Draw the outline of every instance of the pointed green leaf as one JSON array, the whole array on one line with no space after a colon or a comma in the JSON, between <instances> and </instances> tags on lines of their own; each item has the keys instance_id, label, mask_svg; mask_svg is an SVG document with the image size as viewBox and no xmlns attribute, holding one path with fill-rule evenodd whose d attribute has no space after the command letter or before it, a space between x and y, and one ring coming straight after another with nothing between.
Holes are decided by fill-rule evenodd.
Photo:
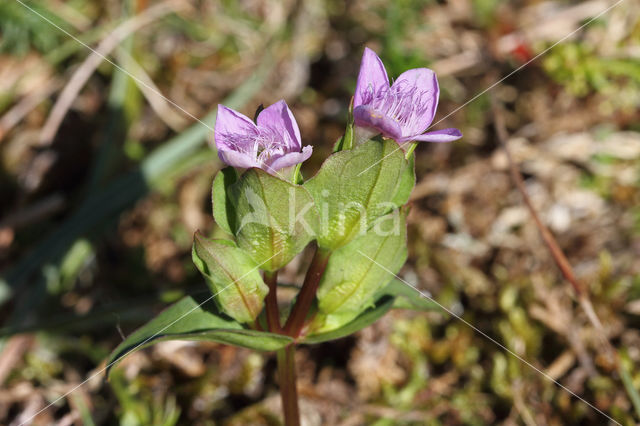
<instances>
[{"instance_id":1,"label":"pointed green leaf","mask_svg":"<svg viewBox=\"0 0 640 426\"><path fill-rule=\"evenodd\" d=\"M623 383L624 387L635 410L637 416L640 416L640 395L635 385L631 374L634 370L634 366L627 349L623 348L620 352L620 360L618 363L618 371Z\"/></svg>"},{"instance_id":2,"label":"pointed green leaf","mask_svg":"<svg viewBox=\"0 0 640 426\"><path fill-rule=\"evenodd\" d=\"M333 154L326 160L317 174L304 185L308 189L316 203L320 216L320 225L317 239L320 247L334 249L341 247L353 240L361 231L368 228L378 218L398 207L405 197L406 178L403 178L409 165L397 143L390 141L368 141L350 150L341 151Z\"/></svg>"},{"instance_id":3,"label":"pointed green leaf","mask_svg":"<svg viewBox=\"0 0 640 426\"><path fill-rule=\"evenodd\" d=\"M219 226L229 234L233 234L233 229L235 229L235 224L228 222L234 220L236 216L234 210L234 208L228 197L228 188L238 180L238 175L236 170L232 167L226 167L218 172L213 182L212 193L213 214L216 222Z\"/></svg>"},{"instance_id":4,"label":"pointed green leaf","mask_svg":"<svg viewBox=\"0 0 640 426\"><path fill-rule=\"evenodd\" d=\"M332 153L338 152L344 150L349 150L353 148L354 142L354 129L353 106L353 98L348 109L348 115L347 124L344 135L334 144Z\"/></svg>"},{"instance_id":5,"label":"pointed green leaf","mask_svg":"<svg viewBox=\"0 0 640 426\"><path fill-rule=\"evenodd\" d=\"M307 245L314 238L318 223L317 211L312 198L303 186L293 184L273 176L260 169L248 169L239 180L228 189L228 195L234 207L235 219L228 222L234 225L233 231L239 247L247 252L262 269L274 271L285 265Z\"/></svg>"},{"instance_id":6,"label":"pointed green leaf","mask_svg":"<svg viewBox=\"0 0 640 426\"><path fill-rule=\"evenodd\" d=\"M195 264L205 278L221 311L238 321L245 323L252 322L262 310L264 298L268 292L268 288L261 278L258 267L246 253L235 246L233 242L225 240L211 240L196 232L191 256Z\"/></svg>"},{"instance_id":7,"label":"pointed green leaf","mask_svg":"<svg viewBox=\"0 0 640 426\"><path fill-rule=\"evenodd\" d=\"M373 304L375 297L384 286L395 277L392 275L398 272L407 259L405 211L395 210L394 212L379 219L367 232L333 253L330 258L325 272L320 282L317 295L319 311L312 326L320 332L329 331L340 327L356 318L360 313Z\"/></svg>"},{"instance_id":8,"label":"pointed green leaf","mask_svg":"<svg viewBox=\"0 0 640 426\"><path fill-rule=\"evenodd\" d=\"M322 333L312 334L304 338L300 343L311 344L315 344L338 339L352 334L374 323L391 309L394 303L394 297L384 296L376 301L374 306L366 310L351 322L339 328L332 331Z\"/></svg>"},{"instance_id":9,"label":"pointed green leaf","mask_svg":"<svg viewBox=\"0 0 640 426\"><path fill-rule=\"evenodd\" d=\"M343 135L335 141L333 145L332 152L333 153L335 153L343 150L343 148L345 141L345 135Z\"/></svg>"},{"instance_id":10,"label":"pointed green leaf","mask_svg":"<svg viewBox=\"0 0 640 426\"><path fill-rule=\"evenodd\" d=\"M406 309L422 311L440 311L442 308L433 300L424 296L415 288L395 277L389 284L380 291L379 296L388 295L396 298L393 308L396 309Z\"/></svg>"},{"instance_id":11,"label":"pointed green leaf","mask_svg":"<svg viewBox=\"0 0 640 426\"><path fill-rule=\"evenodd\" d=\"M175 303L129 336L110 355L107 363L108 369L127 355L157 342L169 340L182 340L213 341L263 351L275 351L291 343L291 337L245 329L238 323L230 319L221 317L215 309L210 296L188 296Z\"/></svg>"}]
</instances>

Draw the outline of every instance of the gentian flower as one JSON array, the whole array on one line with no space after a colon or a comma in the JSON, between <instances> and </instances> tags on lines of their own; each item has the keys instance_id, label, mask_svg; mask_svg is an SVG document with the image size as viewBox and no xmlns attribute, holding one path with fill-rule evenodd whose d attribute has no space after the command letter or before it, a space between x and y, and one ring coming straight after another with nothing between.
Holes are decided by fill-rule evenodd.
<instances>
[{"instance_id":1,"label":"gentian flower","mask_svg":"<svg viewBox=\"0 0 640 426\"><path fill-rule=\"evenodd\" d=\"M463 134L457 129L451 128L424 133L433 121L439 99L439 88L436 76L432 70L425 68L412 69L402 73L391 85L381 59L371 49L365 48L358 77L353 106L354 121L358 140L367 139L380 133L385 137L393 139L400 144L410 141L448 142L461 138Z\"/></svg>"},{"instance_id":2,"label":"gentian flower","mask_svg":"<svg viewBox=\"0 0 640 426\"><path fill-rule=\"evenodd\" d=\"M260 168L272 174L277 174L278 170L303 162L312 155L312 146L306 146L301 150L301 140L300 133L296 120L284 100L282 100L260 111L255 123L244 115L232 109L219 104L214 132L215 142L219 158L225 163L231 166L241 168Z\"/></svg>"}]
</instances>

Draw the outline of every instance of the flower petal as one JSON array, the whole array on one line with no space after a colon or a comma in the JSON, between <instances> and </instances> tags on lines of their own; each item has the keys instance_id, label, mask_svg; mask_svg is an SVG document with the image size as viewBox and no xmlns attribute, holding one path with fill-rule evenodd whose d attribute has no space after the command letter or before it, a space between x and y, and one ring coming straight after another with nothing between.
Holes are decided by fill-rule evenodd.
<instances>
[{"instance_id":1,"label":"flower petal","mask_svg":"<svg viewBox=\"0 0 640 426\"><path fill-rule=\"evenodd\" d=\"M260 167L259 163L255 159L252 155L225 148L218 149L218 155L221 161L228 165L235 167L241 168Z\"/></svg>"},{"instance_id":2,"label":"flower petal","mask_svg":"<svg viewBox=\"0 0 640 426\"><path fill-rule=\"evenodd\" d=\"M462 133L458 129L452 128L448 128L446 129L438 130L411 137L404 138L406 140L410 140L428 142L449 142L454 141L462 137Z\"/></svg>"},{"instance_id":3,"label":"flower petal","mask_svg":"<svg viewBox=\"0 0 640 426\"><path fill-rule=\"evenodd\" d=\"M362 105L355 108L353 112L354 120L355 125L363 127L376 129L385 136L397 140L402 138L402 130L399 124L394 120L366 105Z\"/></svg>"},{"instance_id":4,"label":"flower petal","mask_svg":"<svg viewBox=\"0 0 640 426\"><path fill-rule=\"evenodd\" d=\"M235 138L233 143L228 137L232 135L254 135L257 129L254 123L248 118L242 114L232 109L228 108L223 105L218 105L216 121L214 131L215 145L218 150L229 149L235 149L238 142L242 138Z\"/></svg>"},{"instance_id":5,"label":"flower petal","mask_svg":"<svg viewBox=\"0 0 640 426\"><path fill-rule=\"evenodd\" d=\"M416 90L416 95L412 100L416 106L416 114L402 131L404 136L420 134L426 130L432 122L435 115L439 97L439 86L435 72L427 68L418 68L406 71L399 76L393 83L393 87L402 86L407 90L414 87Z\"/></svg>"},{"instance_id":6,"label":"flower petal","mask_svg":"<svg viewBox=\"0 0 640 426\"><path fill-rule=\"evenodd\" d=\"M290 138L282 138L286 144L287 150L299 151L301 146L301 137L299 128L295 119L291 111L284 100L280 100L261 111L257 118L257 125L260 127L268 127L277 131L278 134L288 134Z\"/></svg>"},{"instance_id":7,"label":"flower petal","mask_svg":"<svg viewBox=\"0 0 640 426\"><path fill-rule=\"evenodd\" d=\"M284 155L276 159L264 169L268 171L268 172L273 173L284 168L301 163L305 161L311 156L313 151L312 146L308 145L303 148L301 152L291 152Z\"/></svg>"},{"instance_id":8,"label":"flower petal","mask_svg":"<svg viewBox=\"0 0 640 426\"><path fill-rule=\"evenodd\" d=\"M389 87L389 80L386 71L382 62L375 52L369 48L365 48L362 59L354 97L354 108L363 104L368 94L375 93L380 87Z\"/></svg>"}]
</instances>

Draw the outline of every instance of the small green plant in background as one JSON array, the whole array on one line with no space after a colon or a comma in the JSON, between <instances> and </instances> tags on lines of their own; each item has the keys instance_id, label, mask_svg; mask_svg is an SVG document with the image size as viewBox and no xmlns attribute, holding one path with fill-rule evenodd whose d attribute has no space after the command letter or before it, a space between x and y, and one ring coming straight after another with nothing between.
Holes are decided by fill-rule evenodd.
<instances>
[{"instance_id":1,"label":"small green plant in background","mask_svg":"<svg viewBox=\"0 0 640 426\"><path fill-rule=\"evenodd\" d=\"M136 379L131 382L126 380L122 371L114 371L110 378L111 386L119 402L118 416L121 425L126 426L141 426L145 425L162 426L171 426L177 424L181 412L174 395L163 395L160 393L151 391L147 385L140 379Z\"/></svg>"},{"instance_id":2,"label":"small green plant in background","mask_svg":"<svg viewBox=\"0 0 640 426\"><path fill-rule=\"evenodd\" d=\"M598 93L607 97L603 107L610 113L617 110L635 110L640 104L640 62L636 59L629 57L607 57L600 54L595 47L583 42L573 42L556 46L543 61L544 69L554 80L563 86L574 96L583 97L593 93Z\"/></svg>"},{"instance_id":3,"label":"small green plant in background","mask_svg":"<svg viewBox=\"0 0 640 426\"><path fill-rule=\"evenodd\" d=\"M403 0L386 3L380 11L380 15L384 19L385 27L381 40L383 49L385 53L385 62L390 72L395 75L400 74L404 69L422 66L426 59L422 49L407 47L407 40L409 40L413 32L423 26L430 25L421 18L422 11L432 1Z\"/></svg>"}]
</instances>

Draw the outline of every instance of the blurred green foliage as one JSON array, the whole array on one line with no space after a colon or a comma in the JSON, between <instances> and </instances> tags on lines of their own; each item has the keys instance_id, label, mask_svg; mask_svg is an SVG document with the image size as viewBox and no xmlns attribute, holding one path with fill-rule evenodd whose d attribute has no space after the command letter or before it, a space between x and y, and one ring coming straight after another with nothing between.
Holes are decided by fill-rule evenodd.
<instances>
[{"instance_id":1,"label":"blurred green foliage","mask_svg":"<svg viewBox=\"0 0 640 426\"><path fill-rule=\"evenodd\" d=\"M162 395L154 391L153 387L140 378L129 381L124 377L124 373L119 370L111 375L110 382L112 388L119 402L118 417L120 426L172 426L177 424L181 411L173 394Z\"/></svg>"},{"instance_id":2,"label":"blurred green foliage","mask_svg":"<svg viewBox=\"0 0 640 426\"><path fill-rule=\"evenodd\" d=\"M472 5L475 21L480 27L490 28L495 22L496 16L496 11L501 4L505 3L505 0L473 0Z\"/></svg>"},{"instance_id":3,"label":"blurred green foliage","mask_svg":"<svg viewBox=\"0 0 640 426\"><path fill-rule=\"evenodd\" d=\"M50 24L15 0L8 0L0 3L0 49L0 53L8 53L19 56L25 55L33 48L43 53L47 53L56 48L68 37ZM66 31L73 33L74 31L70 24L56 15L41 2L23 0L26 5L35 11L53 22Z\"/></svg>"},{"instance_id":4,"label":"blurred green foliage","mask_svg":"<svg viewBox=\"0 0 640 426\"><path fill-rule=\"evenodd\" d=\"M435 2L435 0L397 0L386 3L378 12L385 23L385 31L381 34L382 48L381 56L390 78L394 78L409 69L428 66L428 59L425 55L424 50L407 43L412 33L423 30L430 25L423 17L424 9Z\"/></svg>"},{"instance_id":5,"label":"blurred green foliage","mask_svg":"<svg viewBox=\"0 0 640 426\"><path fill-rule=\"evenodd\" d=\"M576 96L583 97L595 92L606 96L605 104L608 110L627 109L636 109L640 104L640 61L632 57L617 57L605 56L597 50L597 46L583 42L568 42L557 46L544 58L543 65L547 73L557 82L562 85L571 93Z\"/></svg>"}]
</instances>

